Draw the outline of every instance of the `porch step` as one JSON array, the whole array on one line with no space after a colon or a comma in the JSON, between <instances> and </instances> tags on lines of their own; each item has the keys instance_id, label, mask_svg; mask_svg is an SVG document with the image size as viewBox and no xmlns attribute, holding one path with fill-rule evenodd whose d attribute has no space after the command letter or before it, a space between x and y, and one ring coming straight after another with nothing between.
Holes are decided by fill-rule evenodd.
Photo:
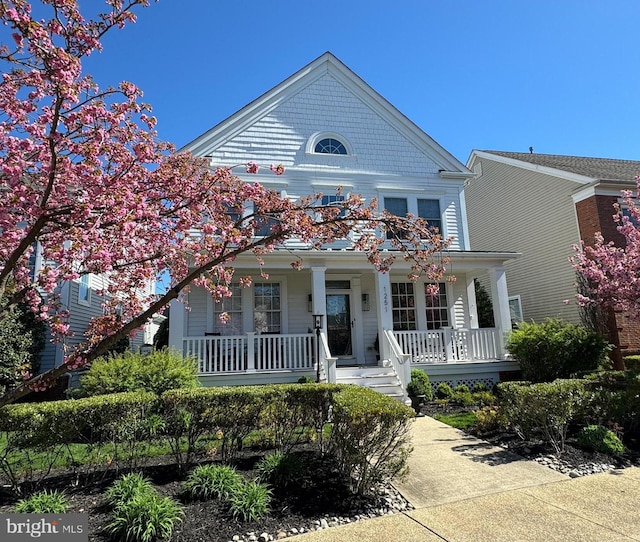
<instances>
[{"instance_id":1,"label":"porch step","mask_svg":"<svg viewBox=\"0 0 640 542\"><path fill-rule=\"evenodd\" d=\"M336 370L336 378L338 383L353 384L369 388L399 400L403 401L405 397L405 393L395 372L392 367L338 367Z\"/></svg>"}]
</instances>

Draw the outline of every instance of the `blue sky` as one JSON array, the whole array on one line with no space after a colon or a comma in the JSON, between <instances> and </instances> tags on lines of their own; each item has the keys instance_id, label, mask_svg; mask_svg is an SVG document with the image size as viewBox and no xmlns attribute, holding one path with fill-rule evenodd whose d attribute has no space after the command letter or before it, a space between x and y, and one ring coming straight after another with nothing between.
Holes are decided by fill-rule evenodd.
<instances>
[{"instance_id":1,"label":"blue sky","mask_svg":"<svg viewBox=\"0 0 640 542\"><path fill-rule=\"evenodd\" d=\"M638 30L640 3L636 0L484 0L397 0L393 2L354 0L311 2L299 0L163 0L139 11L138 23L106 36L103 53L91 57L85 68L104 86L128 79L142 88L157 117L159 136L181 147L268 90L329 49L364 80L461 161L465 163L472 148L528 152L529 145L541 153L640 159L640 108L637 101L640 84Z\"/></svg>"}]
</instances>

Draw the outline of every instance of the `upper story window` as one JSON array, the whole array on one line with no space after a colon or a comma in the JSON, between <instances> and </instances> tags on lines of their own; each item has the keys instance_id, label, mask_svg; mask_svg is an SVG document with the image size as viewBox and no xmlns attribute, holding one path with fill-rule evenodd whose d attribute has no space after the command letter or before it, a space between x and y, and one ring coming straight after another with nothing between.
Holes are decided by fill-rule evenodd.
<instances>
[{"instance_id":1,"label":"upper story window","mask_svg":"<svg viewBox=\"0 0 640 542\"><path fill-rule=\"evenodd\" d=\"M427 221L428 225L433 228L437 228L439 233L442 233L442 221L440 203L439 199L431 199L419 198L415 199L403 197L384 197L384 208L392 214L400 217L404 217L410 212L419 217ZM392 238L393 234L389 231L386 238Z\"/></svg>"},{"instance_id":2,"label":"upper story window","mask_svg":"<svg viewBox=\"0 0 640 542\"><path fill-rule=\"evenodd\" d=\"M335 154L346 155L347 151L343 143L337 139L331 138L326 138L321 140L316 143L314 150L315 153L326 154Z\"/></svg>"},{"instance_id":3,"label":"upper story window","mask_svg":"<svg viewBox=\"0 0 640 542\"><path fill-rule=\"evenodd\" d=\"M306 147L306 152L310 154L316 154L346 156L350 156L354 155L353 149L348 140L340 134L333 132L317 132L308 139Z\"/></svg>"},{"instance_id":4,"label":"upper story window","mask_svg":"<svg viewBox=\"0 0 640 542\"><path fill-rule=\"evenodd\" d=\"M323 195L321 202L321 206L331 206L340 207L345 198L343 195ZM340 212L338 216L342 217L346 215L344 207Z\"/></svg>"}]
</instances>

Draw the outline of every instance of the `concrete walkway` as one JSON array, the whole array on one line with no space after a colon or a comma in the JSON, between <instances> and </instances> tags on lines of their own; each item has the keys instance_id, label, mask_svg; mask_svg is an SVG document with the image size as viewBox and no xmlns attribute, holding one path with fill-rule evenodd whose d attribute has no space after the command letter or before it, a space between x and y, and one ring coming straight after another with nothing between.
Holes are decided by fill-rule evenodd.
<instances>
[{"instance_id":1,"label":"concrete walkway","mask_svg":"<svg viewBox=\"0 0 640 542\"><path fill-rule=\"evenodd\" d=\"M579 542L640 541L640 469L636 468L572 479L429 418L417 418L414 424L414 450L410 458L410 474L406 481L395 486L417 508L411 512L378 518L297 536L300 542L316 541L331 542L428 542L432 541L465 542Z\"/></svg>"}]
</instances>

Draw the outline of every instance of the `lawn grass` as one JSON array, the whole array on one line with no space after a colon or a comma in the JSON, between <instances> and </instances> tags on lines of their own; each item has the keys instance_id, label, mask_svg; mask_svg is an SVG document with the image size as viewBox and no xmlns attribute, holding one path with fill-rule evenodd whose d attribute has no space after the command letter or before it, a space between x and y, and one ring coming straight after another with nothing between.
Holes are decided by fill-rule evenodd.
<instances>
[{"instance_id":1,"label":"lawn grass","mask_svg":"<svg viewBox=\"0 0 640 542\"><path fill-rule=\"evenodd\" d=\"M448 414L435 414L434 418L452 427L464 430L468 429L476 424L477 420L475 414L472 412L462 412L464 413Z\"/></svg>"}]
</instances>

